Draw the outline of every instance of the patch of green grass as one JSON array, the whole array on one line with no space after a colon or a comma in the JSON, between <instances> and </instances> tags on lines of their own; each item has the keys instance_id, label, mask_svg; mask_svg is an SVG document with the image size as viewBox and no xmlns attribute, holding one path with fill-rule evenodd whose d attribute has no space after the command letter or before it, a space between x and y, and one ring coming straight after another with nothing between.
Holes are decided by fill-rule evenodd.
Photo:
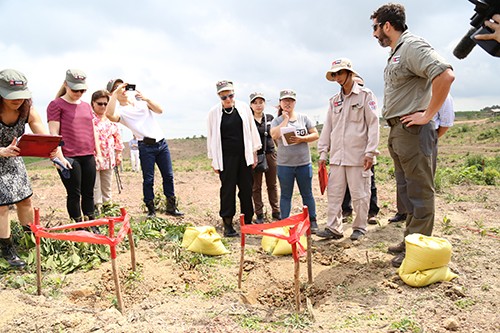
<instances>
[{"instance_id":1,"label":"patch of green grass","mask_svg":"<svg viewBox=\"0 0 500 333\"><path fill-rule=\"evenodd\" d=\"M239 322L240 327L252 330L261 330L261 325L262 319L256 316L241 316L241 318Z\"/></svg>"},{"instance_id":2,"label":"patch of green grass","mask_svg":"<svg viewBox=\"0 0 500 333\"><path fill-rule=\"evenodd\" d=\"M454 227L451 222L451 219L446 216L444 216L441 225L443 234L448 235L452 234L453 233L455 228Z\"/></svg>"},{"instance_id":3,"label":"patch of green grass","mask_svg":"<svg viewBox=\"0 0 500 333\"><path fill-rule=\"evenodd\" d=\"M459 308L463 310L464 310L476 304L476 301L473 299L469 298L466 298L462 299L456 300L454 304Z\"/></svg>"},{"instance_id":4,"label":"patch of green grass","mask_svg":"<svg viewBox=\"0 0 500 333\"><path fill-rule=\"evenodd\" d=\"M424 333L423 329L417 322L410 318L406 317L405 317L400 320L401 321L393 322L391 323L390 328L394 330L396 330L396 332L403 332L420 333Z\"/></svg>"},{"instance_id":5,"label":"patch of green grass","mask_svg":"<svg viewBox=\"0 0 500 333\"><path fill-rule=\"evenodd\" d=\"M309 317L308 315L300 313L292 313L282 317L277 321L275 323L276 326L280 326L285 327L289 329L296 330L302 330L307 328L312 325L312 321Z\"/></svg>"}]
</instances>

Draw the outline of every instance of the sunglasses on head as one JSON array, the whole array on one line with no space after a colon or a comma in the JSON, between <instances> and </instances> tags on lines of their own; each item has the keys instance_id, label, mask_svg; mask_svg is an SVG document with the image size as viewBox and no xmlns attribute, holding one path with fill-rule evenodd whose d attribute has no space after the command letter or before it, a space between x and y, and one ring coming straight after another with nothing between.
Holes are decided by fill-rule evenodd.
<instances>
[{"instance_id":1,"label":"sunglasses on head","mask_svg":"<svg viewBox=\"0 0 500 333\"><path fill-rule=\"evenodd\" d=\"M220 96L220 99L224 101L229 98L232 99L234 96L234 94L227 94L229 95Z\"/></svg>"},{"instance_id":2,"label":"sunglasses on head","mask_svg":"<svg viewBox=\"0 0 500 333\"><path fill-rule=\"evenodd\" d=\"M82 94L86 92L86 90L85 89L79 90L75 90L71 89L72 92L75 93L82 93Z\"/></svg>"},{"instance_id":3,"label":"sunglasses on head","mask_svg":"<svg viewBox=\"0 0 500 333\"><path fill-rule=\"evenodd\" d=\"M107 106L108 103L106 102L94 102L99 106Z\"/></svg>"}]
</instances>

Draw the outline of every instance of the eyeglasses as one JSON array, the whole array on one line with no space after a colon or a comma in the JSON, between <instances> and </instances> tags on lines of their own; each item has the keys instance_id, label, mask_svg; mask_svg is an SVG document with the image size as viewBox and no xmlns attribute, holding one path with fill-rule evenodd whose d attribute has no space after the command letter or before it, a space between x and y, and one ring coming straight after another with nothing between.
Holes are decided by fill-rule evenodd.
<instances>
[{"instance_id":1,"label":"eyeglasses","mask_svg":"<svg viewBox=\"0 0 500 333\"><path fill-rule=\"evenodd\" d=\"M372 27L373 28L373 32L376 32L378 29L378 27L382 26L385 22L384 23L380 22L380 23L373 24Z\"/></svg>"},{"instance_id":2,"label":"eyeglasses","mask_svg":"<svg viewBox=\"0 0 500 333\"><path fill-rule=\"evenodd\" d=\"M107 106L108 103L106 102L94 102L99 106Z\"/></svg>"},{"instance_id":3,"label":"eyeglasses","mask_svg":"<svg viewBox=\"0 0 500 333\"><path fill-rule=\"evenodd\" d=\"M71 89L72 92L75 93L82 93L82 94L86 92L86 90L85 89L79 90L75 90Z\"/></svg>"},{"instance_id":4,"label":"eyeglasses","mask_svg":"<svg viewBox=\"0 0 500 333\"><path fill-rule=\"evenodd\" d=\"M336 72L332 72L331 75L334 79L337 75L341 75L346 71L342 69Z\"/></svg>"},{"instance_id":5,"label":"eyeglasses","mask_svg":"<svg viewBox=\"0 0 500 333\"><path fill-rule=\"evenodd\" d=\"M220 96L220 99L224 101L229 98L230 99L232 99L234 96L234 94L227 94L229 95Z\"/></svg>"}]
</instances>

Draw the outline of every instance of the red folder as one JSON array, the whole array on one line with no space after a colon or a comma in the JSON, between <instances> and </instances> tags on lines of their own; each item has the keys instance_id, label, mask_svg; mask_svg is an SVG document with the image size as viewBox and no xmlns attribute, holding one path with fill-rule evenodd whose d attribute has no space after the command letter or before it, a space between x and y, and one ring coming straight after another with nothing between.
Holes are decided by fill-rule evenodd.
<instances>
[{"instance_id":1,"label":"red folder","mask_svg":"<svg viewBox=\"0 0 500 333\"><path fill-rule=\"evenodd\" d=\"M34 134L23 134L18 140L17 145L20 149L20 156L29 156L38 157L49 158L52 151L59 146L62 136L56 135Z\"/></svg>"},{"instance_id":2,"label":"red folder","mask_svg":"<svg viewBox=\"0 0 500 333\"><path fill-rule=\"evenodd\" d=\"M328 173L326 169L326 164L321 164L319 168L318 173L320 188L321 194L323 195L327 186L328 182Z\"/></svg>"}]
</instances>

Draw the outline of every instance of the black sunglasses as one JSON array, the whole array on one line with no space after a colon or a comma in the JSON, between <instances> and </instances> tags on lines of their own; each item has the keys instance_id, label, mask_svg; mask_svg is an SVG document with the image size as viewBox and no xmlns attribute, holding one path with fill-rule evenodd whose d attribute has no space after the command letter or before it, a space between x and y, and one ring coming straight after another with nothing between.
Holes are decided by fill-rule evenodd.
<instances>
[{"instance_id":1,"label":"black sunglasses","mask_svg":"<svg viewBox=\"0 0 500 333\"><path fill-rule=\"evenodd\" d=\"M345 71L346 70L342 69L336 72L332 72L331 75L334 79L337 75L342 75Z\"/></svg>"},{"instance_id":2,"label":"black sunglasses","mask_svg":"<svg viewBox=\"0 0 500 333\"><path fill-rule=\"evenodd\" d=\"M94 102L99 106L107 106L108 103L106 102Z\"/></svg>"},{"instance_id":3,"label":"black sunglasses","mask_svg":"<svg viewBox=\"0 0 500 333\"><path fill-rule=\"evenodd\" d=\"M82 93L82 94L86 92L86 90L85 89L79 90L75 90L71 89L72 92L75 93Z\"/></svg>"},{"instance_id":4,"label":"black sunglasses","mask_svg":"<svg viewBox=\"0 0 500 333\"><path fill-rule=\"evenodd\" d=\"M372 27L374 32L377 31L378 27L382 26L385 22L383 23L380 22L380 23L373 24Z\"/></svg>"},{"instance_id":5,"label":"black sunglasses","mask_svg":"<svg viewBox=\"0 0 500 333\"><path fill-rule=\"evenodd\" d=\"M229 95L220 96L220 99L224 101L225 100L229 98L232 99L234 96L234 94L227 94Z\"/></svg>"}]
</instances>

